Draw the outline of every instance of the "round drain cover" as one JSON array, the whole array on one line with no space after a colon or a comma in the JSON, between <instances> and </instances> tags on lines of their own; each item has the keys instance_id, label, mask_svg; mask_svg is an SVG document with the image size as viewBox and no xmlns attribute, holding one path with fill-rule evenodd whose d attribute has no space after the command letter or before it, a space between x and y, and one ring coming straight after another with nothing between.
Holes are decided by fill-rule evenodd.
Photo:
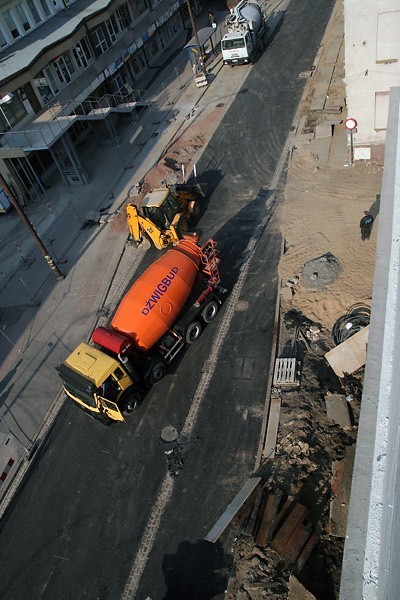
<instances>
[{"instance_id":1,"label":"round drain cover","mask_svg":"<svg viewBox=\"0 0 400 600\"><path fill-rule=\"evenodd\" d=\"M171 426L165 426L161 432L161 436L162 441L167 442L171 442L176 441L178 437L178 433L175 427Z\"/></svg>"}]
</instances>

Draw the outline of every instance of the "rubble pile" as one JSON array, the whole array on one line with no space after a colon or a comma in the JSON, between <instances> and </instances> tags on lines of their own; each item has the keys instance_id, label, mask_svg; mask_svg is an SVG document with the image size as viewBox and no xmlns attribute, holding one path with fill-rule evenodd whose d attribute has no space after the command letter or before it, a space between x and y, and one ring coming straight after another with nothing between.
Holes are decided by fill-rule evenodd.
<instances>
[{"instance_id":1,"label":"rubble pile","mask_svg":"<svg viewBox=\"0 0 400 600\"><path fill-rule=\"evenodd\" d=\"M298 312L293 310L283 316L280 334L280 355L295 356L301 365L300 386L273 387L271 396L280 399L279 425L274 456L262 463L256 474L262 478L263 490L276 504L276 511L267 515L267 542L257 534L257 518L254 514L254 505L262 506L262 500L252 497L252 511L247 507L233 524L237 529L232 551L236 567L228 588L228 599L257 600L264 598L285 599L290 597L291 579L295 576L316 598L333 599L338 597L342 556L344 540L341 534L332 534L336 529L332 521L332 503L340 491L341 483L333 483L334 466L344 461L347 450L355 445L362 388L362 373L339 380L331 370L324 357L325 353L334 343L330 333ZM343 427L327 415L326 397L340 395L346 398L345 403L348 407L350 427ZM299 517L293 516L296 526L287 539L277 544L273 541L279 531L279 515L288 501L292 509L296 505Z\"/></svg>"}]
</instances>

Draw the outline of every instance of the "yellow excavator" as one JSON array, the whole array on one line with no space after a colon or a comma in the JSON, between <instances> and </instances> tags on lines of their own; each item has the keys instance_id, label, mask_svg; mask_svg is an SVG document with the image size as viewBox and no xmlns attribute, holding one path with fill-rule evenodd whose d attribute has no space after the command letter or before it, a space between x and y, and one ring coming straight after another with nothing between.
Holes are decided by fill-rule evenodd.
<instances>
[{"instance_id":1,"label":"yellow excavator","mask_svg":"<svg viewBox=\"0 0 400 600\"><path fill-rule=\"evenodd\" d=\"M145 195L139 206L135 203L127 204L126 209L129 232L136 247L143 241L144 237L148 237L155 247L160 250L178 243L183 236L188 234L189 224L192 219L198 217L200 213L200 201L205 198L206 190L206 184L178 184L160 189L155 189Z\"/></svg>"}]
</instances>

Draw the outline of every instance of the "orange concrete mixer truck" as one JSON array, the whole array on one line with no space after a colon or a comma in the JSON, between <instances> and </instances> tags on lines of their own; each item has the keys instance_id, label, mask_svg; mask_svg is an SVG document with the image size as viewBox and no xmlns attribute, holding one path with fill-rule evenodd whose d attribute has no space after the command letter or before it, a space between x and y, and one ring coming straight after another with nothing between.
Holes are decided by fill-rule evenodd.
<instances>
[{"instance_id":1,"label":"orange concrete mixer truck","mask_svg":"<svg viewBox=\"0 0 400 600\"><path fill-rule=\"evenodd\" d=\"M184 238L149 267L136 281L121 301L108 327L97 327L92 334L92 344L81 343L57 369L67 395L89 413L103 420L121 421L140 404L147 389L165 375L167 367L183 348L199 339L204 325L210 322L217 314L226 291L219 286L220 278L215 243L211 238L202 246L190 239Z\"/></svg>"}]
</instances>

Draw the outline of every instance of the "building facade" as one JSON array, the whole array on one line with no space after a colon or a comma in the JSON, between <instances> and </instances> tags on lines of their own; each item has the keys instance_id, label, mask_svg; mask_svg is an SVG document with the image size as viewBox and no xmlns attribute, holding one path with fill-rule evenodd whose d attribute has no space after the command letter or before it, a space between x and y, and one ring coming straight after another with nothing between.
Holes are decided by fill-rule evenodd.
<instances>
[{"instance_id":1,"label":"building facade","mask_svg":"<svg viewBox=\"0 0 400 600\"><path fill-rule=\"evenodd\" d=\"M353 136L354 144L354 159L373 160L383 163L383 154L386 136L390 87L400 86L400 0L344 0L345 30L345 79L348 115L357 120L357 129Z\"/></svg>"},{"instance_id":2,"label":"building facade","mask_svg":"<svg viewBox=\"0 0 400 600\"><path fill-rule=\"evenodd\" d=\"M89 180L80 161L77 146L96 127L97 136L108 137L117 144L114 124L119 115L136 110L145 97L145 91L138 88L138 82L174 41L182 30L189 27L190 22L186 0L18 0L7 2L0 1L0 173L19 197L26 201L32 197L32 191L42 186L49 173L57 171L67 185L86 184ZM199 10L199 3L191 2L195 12Z\"/></svg>"}]
</instances>

